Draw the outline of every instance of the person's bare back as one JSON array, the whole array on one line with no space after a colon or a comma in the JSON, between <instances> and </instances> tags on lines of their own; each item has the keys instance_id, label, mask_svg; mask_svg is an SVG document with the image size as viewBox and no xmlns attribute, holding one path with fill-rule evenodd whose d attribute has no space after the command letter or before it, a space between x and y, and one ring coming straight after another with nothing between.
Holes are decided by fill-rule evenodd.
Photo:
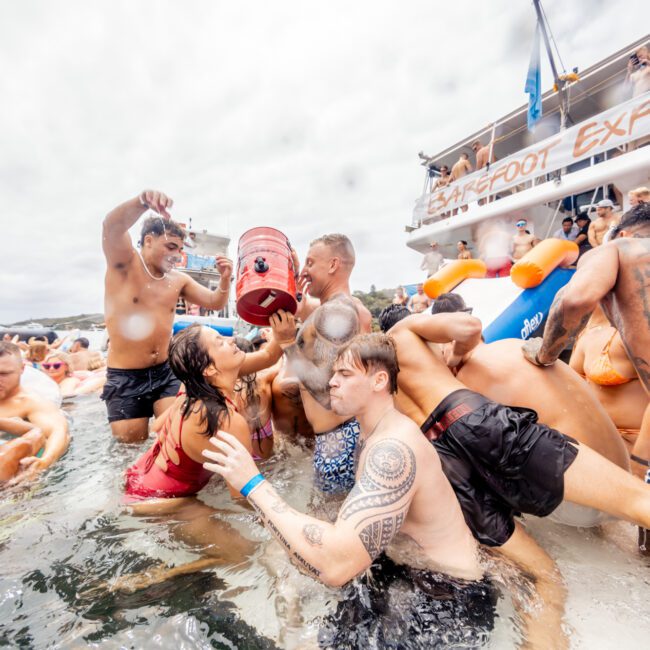
<instances>
[{"instance_id":1,"label":"person's bare back","mask_svg":"<svg viewBox=\"0 0 650 650\"><path fill-rule=\"evenodd\" d=\"M486 344L481 344L471 351L456 376L466 387L502 404L531 409L538 413L539 421L584 443L618 466L629 470L629 460L624 444L613 423L585 382L563 362L558 362L548 368L540 368L528 363L521 353L521 341L517 339L508 339Z\"/></svg>"}]
</instances>

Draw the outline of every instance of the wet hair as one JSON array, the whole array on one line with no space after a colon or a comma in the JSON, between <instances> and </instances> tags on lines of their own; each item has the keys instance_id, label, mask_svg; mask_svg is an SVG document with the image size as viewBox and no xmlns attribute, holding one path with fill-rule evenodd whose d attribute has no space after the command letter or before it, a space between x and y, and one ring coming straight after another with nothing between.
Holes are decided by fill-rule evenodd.
<instances>
[{"instance_id":1,"label":"wet hair","mask_svg":"<svg viewBox=\"0 0 650 650\"><path fill-rule=\"evenodd\" d=\"M378 318L381 331L385 333L393 327L398 322L412 313L404 305L392 304L383 309Z\"/></svg>"},{"instance_id":2,"label":"wet hair","mask_svg":"<svg viewBox=\"0 0 650 650\"><path fill-rule=\"evenodd\" d=\"M212 361L200 338L202 327L198 324L194 324L178 332L172 339L169 346L169 363L173 373L185 385L186 397L182 414L185 419L194 411L201 416L201 423L205 422L206 428L204 434L210 436L220 428L224 419L228 414L226 398L220 389L208 383L203 373L211 365Z\"/></svg>"},{"instance_id":3,"label":"wet hair","mask_svg":"<svg viewBox=\"0 0 650 650\"><path fill-rule=\"evenodd\" d=\"M260 405L260 397L257 388L257 373L252 373L238 379L235 392L242 394L245 405L247 421L252 432L257 435L258 444L261 441L261 430L263 425L259 417ZM254 343L240 336L234 338L236 346L245 353L255 352Z\"/></svg>"},{"instance_id":4,"label":"wet hair","mask_svg":"<svg viewBox=\"0 0 650 650\"><path fill-rule=\"evenodd\" d=\"M435 300L431 310L431 314L463 312L468 312L472 309L467 307L464 300L460 295L452 293L443 293Z\"/></svg>"},{"instance_id":5,"label":"wet hair","mask_svg":"<svg viewBox=\"0 0 650 650\"><path fill-rule=\"evenodd\" d=\"M338 233L334 233L324 235L310 242L310 247L320 243L328 246L335 256L340 258L342 262L348 265L354 266L355 262L355 254L353 246L350 240L346 235Z\"/></svg>"},{"instance_id":6,"label":"wet hair","mask_svg":"<svg viewBox=\"0 0 650 650\"><path fill-rule=\"evenodd\" d=\"M459 240L459 243L461 243L465 246L468 246L468 242L464 240Z\"/></svg>"},{"instance_id":7,"label":"wet hair","mask_svg":"<svg viewBox=\"0 0 650 650\"><path fill-rule=\"evenodd\" d=\"M613 229L611 238L615 238L624 230L634 229L637 230L643 230L650 229L650 204L642 202L625 213L617 226Z\"/></svg>"},{"instance_id":8,"label":"wet hair","mask_svg":"<svg viewBox=\"0 0 650 650\"><path fill-rule=\"evenodd\" d=\"M13 356L22 362L22 357L20 348L15 344L9 341L0 341L0 357L9 356Z\"/></svg>"},{"instance_id":9,"label":"wet hair","mask_svg":"<svg viewBox=\"0 0 650 650\"><path fill-rule=\"evenodd\" d=\"M88 339L84 337L80 337L76 339L75 339L73 343L79 343L80 347L81 347L85 349L89 349L90 344Z\"/></svg>"},{"instance_id":10,"label":"wet hair","mask_svg":"<svg viewBox=\"0 0 650 650\"><path fill-rule=\"evenodd\" d=\"M144 245L145 237L150 234L159 237L163 235L168 235L185 240L185 232L181 226L176 222L172 220L167 220L157 215L148 217L143 224L140 237L140 246Z\"/></svg>"},{"instance_id":11,"label":"wet hair","mask_svg":"<svg viewBox=\"0 0 650 650\"><path fill-rule=\"evenodd\" d=\"M562 224L566 223L570 223L573 224L573 218L571 217L566 217L562 220Z\"/></svg>"},{"instance_id":12,"label":"wet hair","mask_svg":"<svg viewBox=\"0 0 650 650\"><path fill-rule=\"evenodd\" d=\"M389 379L389 389L391 394L397 393L397 376L399 372L399 368L394 340L388 335L383 333L359 334L354 339L340 350L337 356L337 361L343 361L345 357L349 358L355 366L362 368L367 372L383 370L387 372Z\"/></svg>"}]
</instances>

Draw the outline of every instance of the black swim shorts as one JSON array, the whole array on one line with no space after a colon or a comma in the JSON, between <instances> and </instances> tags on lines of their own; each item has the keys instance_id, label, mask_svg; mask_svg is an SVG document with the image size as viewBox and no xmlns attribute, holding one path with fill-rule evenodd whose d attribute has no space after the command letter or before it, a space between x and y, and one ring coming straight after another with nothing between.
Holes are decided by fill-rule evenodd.
<instances>
[{"instance_id":1,"label":"black swim shorts","mask_svg":"<svg viewBox=\"0 0 650 650\"><path fill-rule=\"evenodd\" d=\"M383 554L376 559L370 570L344 587L342 597L334 612L321 620L318 638L320 648L343 650L374 648L395 650L445 648L453 647L478 648L486 645L494 623L498 592L487 580L477 581L456 580L444 575L397 564Z\"/></svg>"},{"instance_id":2,"label":"black swim shorts","mask_svg":"<svg viewBox=\"0 0 650 650\"><path fill-rule=\"evenodd\" d=\"M505 406L492 401L473 391L461 389L453 392L442 401L420 428L433 443L439 455L443 469L458 498L467 524L478 541L489 546L499 546L505 543L514 532L514 517L523 513L533 514L541 517L549 515L562 501L564 496L564 474L577 455L577 441L538 422L536 412L529 409Z\"/></svg>"},{"instance_id":3,"label":"black swim shorts","mask_svg":"<svg viewBox=\"0 0 650 650\"><path fill-rule=\"evenodd\" d=\"M161 364L143 369L123 369L107 368L107 380L100 398L106 402L109 422L139 418L148 418L152 416L154 403L163 398L176 396L181 384L171 371L170 364L166 361Z\"/></svg>"}]
</instances>

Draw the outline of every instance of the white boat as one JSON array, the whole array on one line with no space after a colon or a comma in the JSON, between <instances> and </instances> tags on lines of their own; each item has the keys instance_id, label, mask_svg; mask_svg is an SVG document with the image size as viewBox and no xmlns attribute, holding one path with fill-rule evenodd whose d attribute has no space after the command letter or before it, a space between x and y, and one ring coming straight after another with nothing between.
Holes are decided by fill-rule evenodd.
<instances>
[{"instance_id":1,"label":"white boat","mask_svg":"<svg viewBox=\"0 0 650 650\"><path fill-rule=\"evenodd\" d=\"M542 97L543 118L532 135L527 129L527 104L434 155L425 157L426 177L422 194L416 202L411 223L406 226L408 246L422 253L429 251L431 242L438 242L440 252L447 258L455 258L457 241L469 241L475 257L485 257L484 244L501 240L502 254L508 256L515 222L526 217L531 234L540 239L546 239L559 228L564 217L591 211L600 199L611 198L621 213L629 209L628 192L637 187L650 185L650 146L643 146L650 138L650 91L633 99L625 80L628 59L646 42L642 39L615 53L563 84L564 103L555 91L546 92ZM454 291L471 294L474 309L487 327L503 316L523 294L508 288L503 298L504 282L466 280ZM446 187L432 191L432 183L444 164L450 169L462 153L468 153L473 160L471 144L477 140L490 145L496 161L453 182ZM535 332L543 321L555 293L570 276L558 284L556 279L541 308L535 299L508 324L508 337L517 331L525 339Z\"/></svg>"}]
</instances>

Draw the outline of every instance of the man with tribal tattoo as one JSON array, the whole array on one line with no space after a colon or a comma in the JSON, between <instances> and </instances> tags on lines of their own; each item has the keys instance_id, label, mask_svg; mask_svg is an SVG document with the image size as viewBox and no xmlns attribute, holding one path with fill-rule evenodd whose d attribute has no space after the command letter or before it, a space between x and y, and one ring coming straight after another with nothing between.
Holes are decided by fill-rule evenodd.
<instances>
[{"instance_id":1,"label":"man with tribal tattoo","mask_svg":"<svg viewBox=\"0 0 650 650\"><path fill-rule=\"evenodd\" d=\"M573 341L585 326L592 312L599 303L608 319L618 331L626 351L646 392L650 396L650 203L641 203L624 214L618 226L613 230L609 242L593 250L581 257L576 272L569 283L558 292L551 308L543 338L530 339L523 346L524 356L533 364L545 366L553 364L568 344ZM650 404L645 411L638 437L632 451L631 459L633 472L650 483ZM650 553L650 528L641 527L639 533L639 549Z\"/></svg>"},{"instance_id":2,"label":"man with tribal tattoo","mask_svg":"<svg viewBox=\"0 0 650 650\"><path fill-rule=\"evenodd\" d=\"M437 453L412 421L394 409L393 395L397 389L398 366L393 341L383 334L359 335L341 349L334 363L330 394L331 408L338 414L357 417L363 449L359 452L355 483L332 524L301 513L290 507L259 473L248 451L232 436L221 431L211 441L216 450L205 450L205 467L220 474L247 498L266 526L301 571L330 586L342 586L372 566L372 579L364 578L347 590L336 612L323 621L319 640L325 647L349 647L353 638L364 648L364 640L375 639L383 647L415 640L424 648L463 642L465 648L484 643L493 625L495 595L489 583L485 581L474 541L449 483L442 472ZM409 558L401 565L383 554L389 548L397 557ZM400 598L400 608L390 606L393 598Z\"/></svg>"}]
</instances>

